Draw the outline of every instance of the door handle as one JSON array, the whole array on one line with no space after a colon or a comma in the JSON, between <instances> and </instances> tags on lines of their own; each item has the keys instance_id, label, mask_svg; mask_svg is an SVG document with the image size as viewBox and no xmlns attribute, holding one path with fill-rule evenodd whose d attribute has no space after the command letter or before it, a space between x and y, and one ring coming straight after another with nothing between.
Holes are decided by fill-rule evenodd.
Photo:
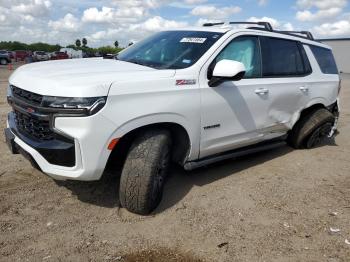
<instances>
[{"instance_id":1,"label":"door handle","mask_svg":"<svg viewBox=\"0 0 350 262\"><path fill-rule=\"evenodd\" d=\"M298 88L303 92L308 92L309 90L309 88L304 86Z\"/></svg>"},{"instance_id":2,"label":"door handle","mask_svg":"<svg viewBox=\"0 0 350 262\"><path fill-rule=\"evenodd\" d=\"M261 95L263 95L269 93L269 90L265 88L259 88L255 90L255 93Z\"/></svg>"}]
</instances>

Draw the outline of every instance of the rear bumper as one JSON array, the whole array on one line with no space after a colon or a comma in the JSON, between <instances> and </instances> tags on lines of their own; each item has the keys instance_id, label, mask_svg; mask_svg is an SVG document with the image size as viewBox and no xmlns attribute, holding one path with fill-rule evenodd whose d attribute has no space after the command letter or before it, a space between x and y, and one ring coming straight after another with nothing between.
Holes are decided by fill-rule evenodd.
<instances>
[{"instance_id":1,"label":"rear bumper","mask_svg":"<svg viewBox=\"0 0 350 262\"><path fill-rule=\"evenodd\" d=\"M335 116L335 121L330 132L328 136L330 138L336 133L338 126L339 117L340 111L339 97L338 97L336 102L328 107L328 109L332 114L333 112L334 118Z\"/></svg>"},{"instance_id":2,"label":"rear bumper","mask_svg":"<svg viewBox=\"0 0 350 262\"><path fill-rule=\"evenodd\" d=\"M339 117L340 109L340 101L339 97L338 97L335 103L332 104L327 107L330 112L334 114L335 117Z\"/></svg>"},{"instance_id":3,"label":"rear bumper","mask_svg":"<svg viewBox=\"0 0 350 262\"><path fill-rule=\"evenodd\" d=\"M46 61L50 59L47 57L35 57L34 59L37 61Z\"/></svg>"}]
</instances>

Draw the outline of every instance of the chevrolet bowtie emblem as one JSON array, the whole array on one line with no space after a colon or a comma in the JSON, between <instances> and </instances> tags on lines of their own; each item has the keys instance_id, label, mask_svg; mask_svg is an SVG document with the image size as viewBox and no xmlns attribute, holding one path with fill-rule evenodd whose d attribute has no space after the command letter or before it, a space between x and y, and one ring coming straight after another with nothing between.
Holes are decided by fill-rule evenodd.
<instances>
[{"instance_id":1,"label":"chevrolet bowtie emblem","mask_svg":"<svg viewBox=\"0 0 350 262\"><path fill-rule=\"evenodd\" d=\"M32 108L28 108L25 110L29 113L33 113L36 111Z\"/></svg>"}]
</instances>

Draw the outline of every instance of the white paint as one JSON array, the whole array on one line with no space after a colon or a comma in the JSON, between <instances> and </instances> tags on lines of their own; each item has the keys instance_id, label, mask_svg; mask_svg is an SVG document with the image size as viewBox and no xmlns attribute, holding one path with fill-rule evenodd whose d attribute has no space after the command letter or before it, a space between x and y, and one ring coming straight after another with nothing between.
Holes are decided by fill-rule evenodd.
<instances>
[{"instance_id":1,"label":"white paint","mask_svg":"<svg viewBox=\"0 0 350 262\"><path fill-rule=\"evenodd\" d=\"M160 78L172 77L175 73L175 70L164 70L160 71L152 68L125 62L116 60L99 58L86 58L84 59L74 59L50 61L38 63L34 63L21 66L12 74L9 80L10 83L23 89L43 95L56 96L87 97L106 96L112 83L116 81L123 81L135 78L139 79Z\"/></svg>"}]
</instances>

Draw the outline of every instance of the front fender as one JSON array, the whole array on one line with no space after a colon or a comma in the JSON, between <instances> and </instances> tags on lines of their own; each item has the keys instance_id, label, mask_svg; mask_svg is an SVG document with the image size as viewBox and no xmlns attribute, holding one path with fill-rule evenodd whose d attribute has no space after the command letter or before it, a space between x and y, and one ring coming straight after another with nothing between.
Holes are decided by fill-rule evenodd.
<instances>
[{"instance_id":1,"label":"front fender","mask_svg":"<svg viewBox=\"0 0 350 262\"><path fill-rule=\"evenodd\" d=\"M182 126L186 131L190 140L190 149L188 157L189 161L190 160L197 158L199 153L199 136L195 132L195 131L188 122L186 118L178 114L172 113L158 113L156 114L143 115L132 119L120 125L112 134L109 140L110 142L114 138L120 138L132 131L139 128L154 124L161 124L165 123L176 124Z\"/></svg>"}]
</instances>

